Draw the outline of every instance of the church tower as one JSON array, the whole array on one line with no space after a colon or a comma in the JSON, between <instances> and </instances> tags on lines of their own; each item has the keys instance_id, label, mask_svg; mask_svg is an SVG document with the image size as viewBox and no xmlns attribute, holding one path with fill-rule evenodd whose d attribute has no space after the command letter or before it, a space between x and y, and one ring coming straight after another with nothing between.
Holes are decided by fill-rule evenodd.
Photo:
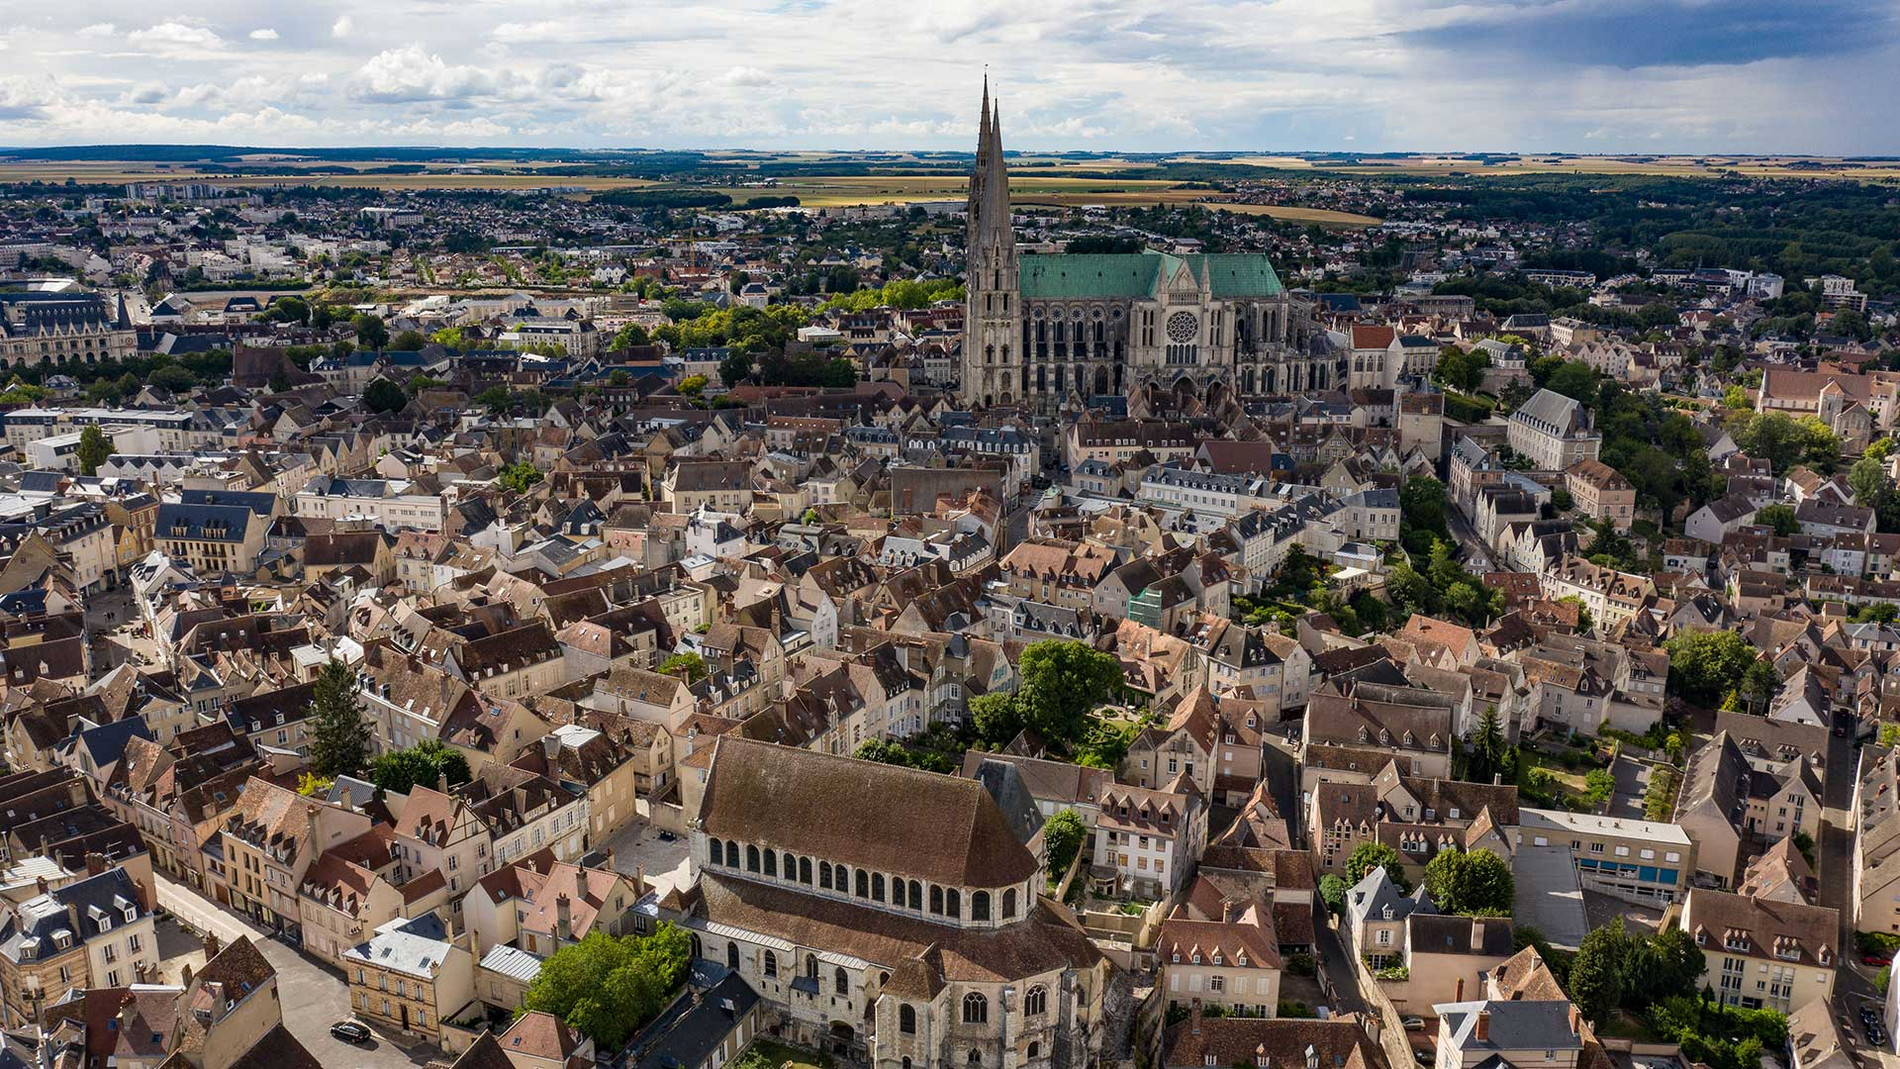
<instances>
[{"instance_id":1,"label":"church tower","mask_svg":"<svg viewBox=\"0 0 1900 1069\"><path fill-rule=\"evenodd\" d=\"M1021 313L1015 238L1011 223L1008 176L1004 162L998 113L990 100L986 75L984 81L976 161L971 179L967 211L965 336L960 385L965 406L1015 403L1022 399Z\"/></svg>"}]
</instances>

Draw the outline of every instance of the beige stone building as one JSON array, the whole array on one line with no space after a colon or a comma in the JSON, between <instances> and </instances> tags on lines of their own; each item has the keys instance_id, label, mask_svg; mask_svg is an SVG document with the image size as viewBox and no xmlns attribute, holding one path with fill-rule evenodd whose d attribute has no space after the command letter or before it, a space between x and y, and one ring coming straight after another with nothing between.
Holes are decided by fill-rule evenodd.
<instances>
[{"instance_id":1,"label":"beige stone building","mask_svg":"<svg viewBox=\"0 0 1900 1069\"><path fill-rule=\"evenodd\" d=\"M1592 519L1607 519L1618 532L1627 533L1633 521L1636 495L1633 487L1621 473L1596 459L1580 460L1565 471L1565 487L1578 511Z\"/></svg>"},{"instance_id":2,"label":"beige stone building","mask_svg":"<svg viewBox=\"0 0 1900 1069\"><path fill-rule=\"evenodd\" d=\"M1685 897L1677 925L1693 937L1706 956L1702 985L1714 990L1720 1002L1749 1009L1770 1008L1784 1013L1815 1000L1831 998L1838 958L1839 916L1834 909L1695 888Z\"/></svg>"},{"instance_id":3,"label":"beige stone building","mask_svg":"<svg viewBox=\"0 0 1900 1069\"><path fill-rule=\"evenodd\" d=\"M442 1021L458 1016L472 1002L474 994L474 961L467 945L467 933L459 933L437 912L411 919L397 918L377 929L367 941L344 952L342 965L347 975L351 1007L356 1016L435 1042L440 1040Z\"/></svg>"}]
</instances>

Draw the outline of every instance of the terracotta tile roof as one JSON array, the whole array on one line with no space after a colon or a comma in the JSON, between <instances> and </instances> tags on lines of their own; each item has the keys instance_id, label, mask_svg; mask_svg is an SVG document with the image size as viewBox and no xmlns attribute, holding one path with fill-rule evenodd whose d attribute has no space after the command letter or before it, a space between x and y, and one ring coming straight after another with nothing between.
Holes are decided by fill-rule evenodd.
<instances>
[{"instance_id":1,"label":"terracotta tile roof","mask_svg":"<svg viewBox=\"0 0 1900 1069\"><path fill-rule=\"evenodd\" d=\"M1036 873L1039 862L1016 838L994 800L977 781L726 736L718 738L700 815L709 835L759 844L888 873L903 873L958 887L1001 887L1023 882Z\"/></svg>"}]
</instances>

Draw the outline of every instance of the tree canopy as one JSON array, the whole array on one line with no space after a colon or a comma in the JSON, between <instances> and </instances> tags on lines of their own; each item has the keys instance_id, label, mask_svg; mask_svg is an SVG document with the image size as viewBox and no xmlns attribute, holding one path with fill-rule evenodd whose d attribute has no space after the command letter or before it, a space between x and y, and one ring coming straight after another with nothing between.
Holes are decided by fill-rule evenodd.
<instances>
[{"instance_id":1,"label":"tree canopy","mask_svg":"<svg viewBox=\"0 0 1900 1069\"><path fill-rule=\"evenodd\" d=\"M451 787L469 781L472 775L465 754L438 739L425 739L411 747L387 752L378 756L370 763L369 778L376 786L389 793L408 794L415 786L434 787L444 781Z\"/></svg>"},{"instance_id":2,"label":"tree canopy","mask_svg":"<svg viewBox=\"0 0 1900 1069\"><path fill-rule=\"evenodd\" d=\"M361 772L369 757L372 735L370 725L364 720L356 693L356 674L348 665L332 658L320 671L314 687L311 705L311 737L309 765L318 776L356 775Z\"/></svg>"},{"instance_id":3,"label":"tree canopy","mask_svg":"<svg viewBox=\"0 0 1900 1069\"><path fill-rule=\"evenodd\" d=\"M1732 631L1697 632L1689 630L1670 639L1664 645L1670 656L1669 687L1686 701L1708 707L1714 707L1731 687L1743 679L1760 652L1750 646L1742 636Z\"/></svg>"},{"instance_id":4,"label":"tree canopy","mask_svg":"<svg viewBox=\"0 0 1900 1069\"><path fill-rule=\"evenodd\" d=\"M692 952L690 935L670 923L662 923L652 935L613 937L597 929L581 941L558 949L544 961L525 995L525 1010L549 1012L589 1037L603 1050L616 1050L641 1027L658 1015L685 979Z\"/></svg>"},{"instance_id":5,"label":"tree canopy","mask_svg":"<svg viewBox=\"0 0 1900 1069\"><path fill-rule=\"evenodd\" d=\"M1464 915L1491 916L1510 916L1514 905L1514 879L1511 866L1489 850L1464 851L1447 848L1435 854L1426 867L1424 884L1433 901L1446 912Z\"/></svg>"}]
</instances>

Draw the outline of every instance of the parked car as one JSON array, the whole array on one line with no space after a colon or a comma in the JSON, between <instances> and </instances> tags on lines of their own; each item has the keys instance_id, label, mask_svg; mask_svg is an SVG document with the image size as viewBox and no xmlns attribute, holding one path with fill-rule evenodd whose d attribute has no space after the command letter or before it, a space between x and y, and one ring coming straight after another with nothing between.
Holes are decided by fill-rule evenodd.
<instances>
[{"instance_id":1,"label":"parked car","mask_svg":"<svg viewBox=\"0 0 1900 1069\"><path fill-rule=\"evenodd\" d=\"M333 1037L355 1044L363 1044L369 1042L373 1036L367 1026L353 1019L346 1019L337 1022L331 1026L330 1031Z\"/></svg>"},{"instance_id":2,"label":"parked car","mask_svg":"<svg viewBox=\"0 0 1900 1069\"><path fill-rule=\"evenodd\" d=\"M1435 1060L1433 1052L1417 1048L1413 1048L1413 1055L1416 1062L1421 1066L1432 1066Z\"/></svg>"},{"instance_id":3,"label":"parked car","mask_svg":"<svg viewBox=\"0 0 1900 1069\"><path fill-rule=\"evenodd\" d=\"M1881 1024L1881 1015L1871 1004L1862 1004L1858 1010L1858 1017L1864 1026L1875 1026Z\"/></svg>"},{"instance_id":4,"label":"parked car","mask_svg":"<svg viewBox=\"0 0 1900 1069\"><path fill-rule=\"evenodd\" d=\"M1892 957L1879 954L1864 954L1861 959L1863 964L1876 967L1884 967L1892 964Z\"/></svg>"},{"instance_id":5,"label":"parked car","mask_svg":"<svg viewBox=\"0 0 1900 1069\"><path fill-rule=\"evenodd\" d=\"M1887 1041L1887 1037L1882 1026L1876 1023L1866 1025L1864 1030L1867 1044L1873 1047L1884 1047Z\"/></svg>"},{"instance_id":6,"label":"parked car","mask_svg":"<svg viewBox=\"0 0 1900 1069\"><path fill-rule=\"evenodd\" d=\"M1414 1016L1403 1017L1402 1024L1404 1029L1408 1031L1422 1031L1425 1027L1425 1022L1422 1017Z\"/></svg>"}]
</instances>

